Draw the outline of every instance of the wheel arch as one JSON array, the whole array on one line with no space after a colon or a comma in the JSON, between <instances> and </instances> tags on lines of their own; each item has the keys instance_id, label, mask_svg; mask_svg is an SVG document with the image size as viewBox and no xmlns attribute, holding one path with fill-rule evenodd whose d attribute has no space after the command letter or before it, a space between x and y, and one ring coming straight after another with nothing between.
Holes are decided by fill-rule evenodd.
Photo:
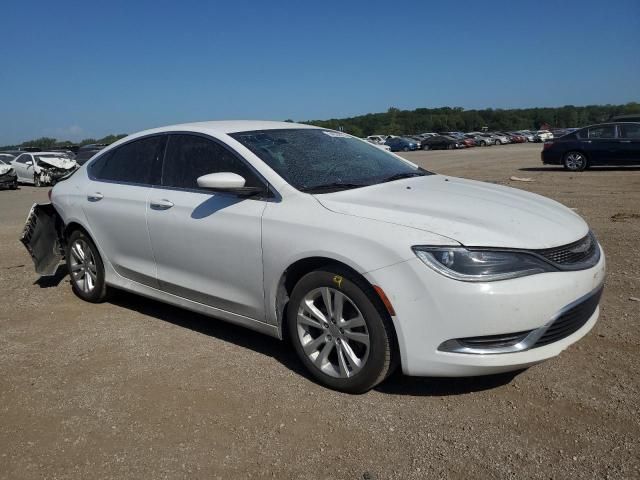
<instances>
[{"instance_id":1,"label":"wheel arch","mask_svg":"<svg viewBox=\"0 0 640 480\"><path fill-rule=\"evenodd\" d=\"M285 339L288 338L285 318L290 297L294 287L302 277L306 274L324 267L335 266L346 270L369 286L372 300L376 303L380 311L386 315L393 332L393 337L392 341L396 352L399 352L398 334L388 309L374 285L369 282L357 269L343 261L328 257L322 256L311 256L296 260L287 267L282 273L279 280L275 295L275 304L271 308L275 308L278 330L281 338Z\"/></svg>"}]
</instances>

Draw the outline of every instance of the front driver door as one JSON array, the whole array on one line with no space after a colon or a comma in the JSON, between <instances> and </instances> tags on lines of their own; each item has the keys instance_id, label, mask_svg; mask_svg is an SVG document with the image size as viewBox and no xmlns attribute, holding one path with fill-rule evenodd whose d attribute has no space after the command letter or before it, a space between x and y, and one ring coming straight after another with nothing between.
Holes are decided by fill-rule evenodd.
<instances>
[{"instance_id":1,"label":"front driver door","mask_svg":"<svg viewBox=\"0 0 640 480\"><path fill-rule=\"evenodd\" d=\"M266 186L248 164L225 146L209 137L193 134L170 134L164 162L161 186L154 188L149 201L148 227L157 267L157 275L161 289L175 295L229 312L264 322L264 298L261 235L261 220L267 201L262 197L244 197L229 193L217 192L197 187L197 178L206 174L220 172L235 172L246 179L246 186Z\"/></svg>"},{"instance_id":2,"label":"front driver door","mask_svg":"<svg viewBox=\"0 0 640 480\"><path fill-rule=\"evenodd\" d=\"M582 142L587 145L586 151L588 152L590 163L597 165L619 164L621 161L621 151L620 146L616 137L616 128L614 124L606 124L592 127L588 129L588 140Z\"/></svg>"}]
</instances>

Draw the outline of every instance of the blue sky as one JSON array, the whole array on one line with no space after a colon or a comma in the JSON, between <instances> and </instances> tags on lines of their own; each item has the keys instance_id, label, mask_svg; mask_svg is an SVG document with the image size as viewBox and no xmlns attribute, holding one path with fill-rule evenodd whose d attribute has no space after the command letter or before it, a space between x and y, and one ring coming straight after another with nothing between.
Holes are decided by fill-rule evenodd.
<instances>
[{"instance_id":1,"label":"blue sky","mask_svg":"<svg viewBox=\"0 0 640 480\"><path fill-rule=\"evenodd\" d=\"M466 108L498 108L640 102L640 0L579 1L460 1L456 2L398 1L191 1L51 1L41 2L4 0L2 10L2 43L0 47L0 145L46 136L75 140L194 120L254 118L261 119L320 119L383 111L392 106L400 108L459 106Z\"/></svg>"}]
</instances>

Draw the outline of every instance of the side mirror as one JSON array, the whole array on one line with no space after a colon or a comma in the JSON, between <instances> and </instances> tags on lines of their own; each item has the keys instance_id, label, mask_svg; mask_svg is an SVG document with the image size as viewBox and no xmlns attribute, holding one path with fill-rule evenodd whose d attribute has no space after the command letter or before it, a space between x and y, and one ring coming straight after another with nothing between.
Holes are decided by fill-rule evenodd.
<instances>
[{"instance_id":1,"label":"side mirror","mask_svg":"<svg viewBox=\"0 0 640 480\"><path fill-rule=\"evenodd\" d=\"M249 196L264 192L263 189L256 187L245 187L245 178L240 175L230 172L218 172L204 175L197 178L198 187L219 191L234 193L240 195L244 195Z\"/></svg>"},{"instance_id":2,"label":"side mirror","mask_svg":"<svg viewBox=\"0 0 640 480\"><path fill-rule=\"evenodd\" d=\"M218 173L214 173L203 175L197 179L198 187L216 190L232 190L245 187L245 179L241 176L237 174L229 172L222 172Z\"/></svg>"}]
</instances>

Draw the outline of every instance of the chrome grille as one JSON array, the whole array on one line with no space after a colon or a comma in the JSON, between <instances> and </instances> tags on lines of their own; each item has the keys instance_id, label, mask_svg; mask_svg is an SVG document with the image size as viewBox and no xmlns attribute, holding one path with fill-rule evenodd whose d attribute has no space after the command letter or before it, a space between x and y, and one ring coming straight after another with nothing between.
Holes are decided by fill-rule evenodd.
<instances>
[{"instance_id":1,"label":"chrome grille","mask_svg":"<svg viewBox=\"0 0 640 480\"><path fill-rule=\"evenodd\" d=\"M599 254L598 244L593 234L590 231L587 236L577 241L567 245L545 249L533 250L533 252L545 258L552 263L565 267L569 267L582 265L586 263L597 263L597 258Z\"/></svg>"}]
</instances>

